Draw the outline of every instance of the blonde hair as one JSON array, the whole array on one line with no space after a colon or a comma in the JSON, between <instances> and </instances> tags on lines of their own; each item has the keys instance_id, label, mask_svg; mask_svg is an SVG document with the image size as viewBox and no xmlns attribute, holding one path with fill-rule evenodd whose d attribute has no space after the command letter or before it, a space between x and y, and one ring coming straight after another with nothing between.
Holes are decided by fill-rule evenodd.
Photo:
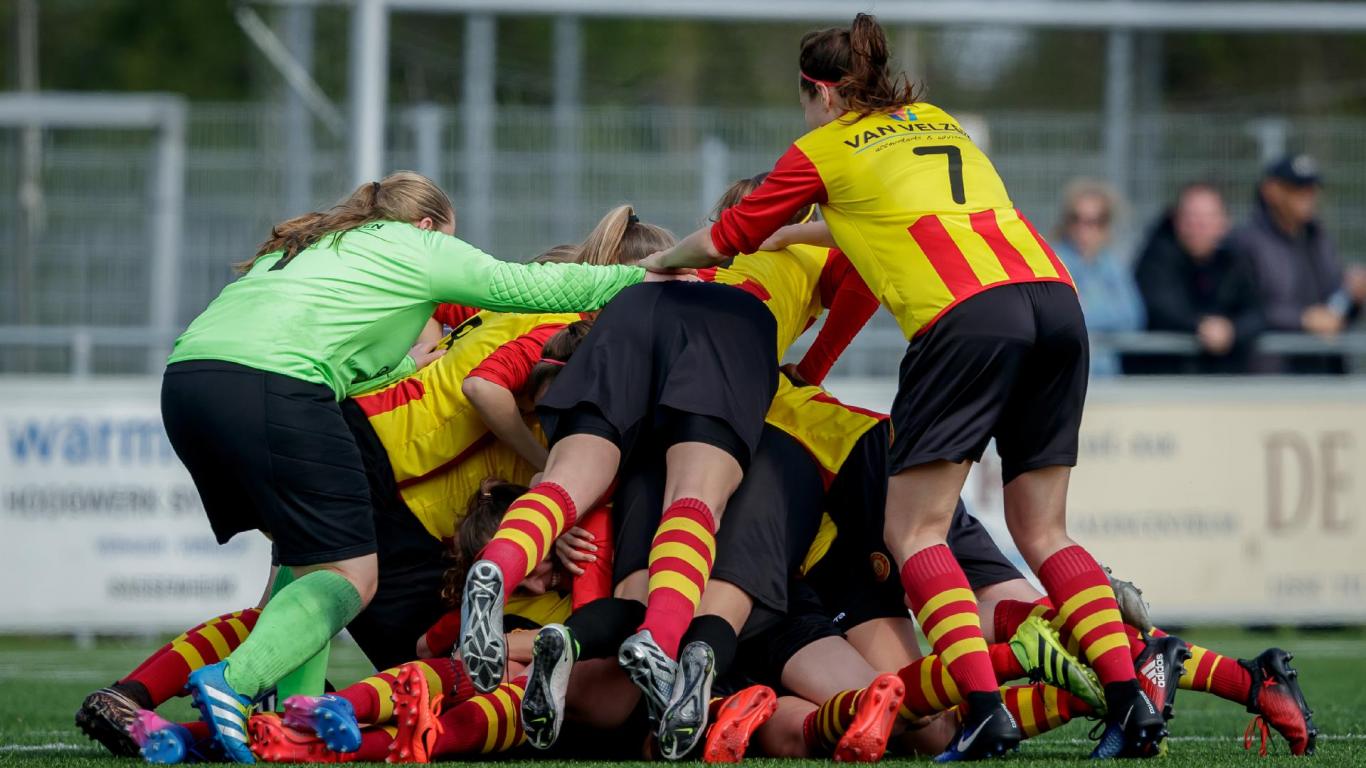
<instances>
[{"instance_id":1,"label":"blonde hair","mask_svg":"<svg viewBox=\"0 0 1366 768\"><path fill-rule=\"evenodd\" d=\"M1095 198L1101 200L1105 206L1107 223L1112 232L1118 229L1118 223L1127 211L1126 205L1115 187L1104 181L1086 177L1072 179L1064 188L1062 195L1062 203L1059 210L1059 217L1054 233L1055 237L1063 238L1077 202L1085 198Z\"/></svg>"},{"instance_id":2,"label":"blonde hair","mask_svg":"<svg viewBox=\"0 0 1366 768\"><path fill-rule=\"evenodd\" d=\"M532 260L536 263L579 263L580 250L578 245L572 244L558 244L541 253Z\"/></svg>"},{"instance_id":3,"label":"blonde hair","mask_svg":"<svg viewBox=\"0 0 1366 768\"><path fill-rule=\"evenodd\" d=\"M252 259L234 265L240 274L249 271L261 257L271 253L284 252L279 265L285 264L301 251L311 246L327 235L334 235L334 242L348 231L375 221L415 222L430 217L436 227L454 223L453 205L445 192L431 180L413 171L397 171L376 182L364 183L326 212L312 212L275 224L267 241L263 242Z\"/></svg>"},{"instance_id":4,"label":"blonde hair","mask_svg":"<svg viewBox=\"0 0 1366 768\"><path fill-rule=\"evenodd\" d=\"M631 205L621 205L608 212L598 223L579 247L578 262L596 265L633 264L654 252L672 247L676 242L676 237L668 229L640 221Z\"/></svg>"}]
</instances>

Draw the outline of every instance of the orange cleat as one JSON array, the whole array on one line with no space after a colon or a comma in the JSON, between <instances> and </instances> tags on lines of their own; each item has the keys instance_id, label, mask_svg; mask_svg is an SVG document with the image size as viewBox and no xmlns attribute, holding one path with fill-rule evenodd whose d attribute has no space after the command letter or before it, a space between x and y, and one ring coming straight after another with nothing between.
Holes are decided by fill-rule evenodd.
<instances>
[{"instance_id":1,"label":"orange cleat","mask_svg":"<svg viewBox=\"0 0 1366 768\"><path fill-rule=\"evenodd\" d=\"M744 689L724 699L720 704L706 738L702 760L707 763L738 763L743 759L750 739L757 729L769 720L778 709L776 693L768 686L756 685Z\"/></svg>"},{"instance_id":2,"label":"orange cleat","mask_svg":"<svg viewBox=\"0 0 1366 768\"><path fill-rule=\"evenodd\" d=\"M876 678L863 692L853 721L837 745L834 754L835 762L876 762L883 756L905 694L904 684L896 674L883 674Z\"/></svg>"},{"instance_id":3,"label":"orange cleat","mask_svg":"<svg viewBox=\"0 0 1366 768\"><path fill-rule=\"evenodd\" d=\"M442 730L438 717L441 710L441 698L433 700L429 693L427 679L418 665L410 663L400 666L393 689L394 717L397 729L393 743L389 747L390 753L386 759L386 763L430 763L431 753Z\"/></svg>"},{"instance_id":4,"label":"orange cleat","mask_svg":"<svg viewBox=\"0 0 1366 768\"><path fill-rule=\"evenodd\" d=\"M251 750L257 758L265 762L294 763L319 762L344 762L343 756L327 748L323 741L313 733L297 730L285 725L278 714L274 713L254 714L247 723L251 738Z\"/></svg>"}]
</instances>

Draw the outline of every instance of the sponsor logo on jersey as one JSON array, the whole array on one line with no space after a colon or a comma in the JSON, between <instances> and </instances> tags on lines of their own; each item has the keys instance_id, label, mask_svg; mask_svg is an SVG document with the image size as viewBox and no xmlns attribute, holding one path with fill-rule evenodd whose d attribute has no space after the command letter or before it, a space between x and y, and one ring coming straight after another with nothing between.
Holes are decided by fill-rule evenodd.
<instances>
[{"instance_id":1,"label":"sponsor logo on jersey","mask_svg":"<svg viewBox=\"0 0 1366 768\"><path fill-rule=\"evenodd\" d=\"M884 554L880 552L875 552L870 555L870 560L876 581L881 582L885 582L890 576L892 568L889 558Z\"/></svg>"},{"instance_id":2,"label":"sponsor logo on jersey","mask_svg":"<svg viewBox=\"0 0 1366 768\"><path fill-rule=\"evenodd\" d=\"M915 122L917 119L916 115L911 111L909 107L902 107L901 109L888 114L888 117L899 122Z\"/></svg>"},{"instance_id":3,"label":"sponsor logo on jersey","mask_svg":"<svg viewBox=\"0 0 1366 768\"><path fill-rule=\"evenodd\" d=\"M958 124L951 122L910 122L898 121L891 124L884 124L855 131L842 143L858 152L892 139L904 137L909 134L931 133L936 134L953 134L967 138L967 134Z\"/></svg>"}]
</instances>

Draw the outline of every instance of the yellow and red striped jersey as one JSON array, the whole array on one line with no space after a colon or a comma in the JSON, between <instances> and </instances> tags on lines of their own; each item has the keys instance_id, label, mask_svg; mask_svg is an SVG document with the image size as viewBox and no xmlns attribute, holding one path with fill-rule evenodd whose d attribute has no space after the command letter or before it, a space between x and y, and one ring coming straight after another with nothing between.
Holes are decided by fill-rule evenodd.
<instances>
[{"instance_id":1,"label":"yellow and red striped jersey","mask_svg":"<svg viewBox=\"0 0 1366 768\"><path fill-rule=\"evenodd\" d=\"M760 187L738 205L722 213L710 232L716 249L727 254L751 250L803 206L818 202L834 238L879 300L893 313L908 340L958 303L990 287L1006 283L1056 281L1072 284L1070 276L1050 247L1012 203L994 167L953 117L934 105L922 102L860 119L852 112L799 138L782 158Z\"/></svg>"}]
</instances>

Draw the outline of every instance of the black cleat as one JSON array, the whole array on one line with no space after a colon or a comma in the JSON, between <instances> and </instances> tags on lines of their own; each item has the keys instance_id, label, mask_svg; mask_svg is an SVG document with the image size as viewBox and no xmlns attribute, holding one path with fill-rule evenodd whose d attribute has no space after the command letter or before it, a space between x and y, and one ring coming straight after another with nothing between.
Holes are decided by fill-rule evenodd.
<instances>
[{"instance_id":1,"label":"black cleat","mask_svg":"<svg viewBox=\"0 0 1366 768\"><path fill-rule=\"evenodd\" d=\"M699 744L705 734L708 723L711 689L715 673L715 656L712 648L704 642L695 641L688 644L679 655L670 701L661 718L657 735L661 753L668 760L681 760Z\"/></svg>"},{"instance_id":2,"label":"black cleat","mask_svg":"<svg viewBox=\"0 0 1366 768\"><path fill-rule=\"evenodd\" d=\"M1098 744L1090 756L1094 759L1110 759L1123 757L1138 758L1151 758L1159 755L1161 743L1168 733L1162 711L1148 698L1136 681L1107 685L1106 690L1108 709L1103 731Z\"/></svg>"},{"instance_id":3,"label":"black cleat","mask_svg":"<svg viewBox=\"0 0 1366 768\"><path fill-rule=\"evenodd\" d=\"M1191 651L1182 640L1173 636L1156 637L1148 636L1145 640L1145 647L1135 661L1135 670L1139 686L1166 720L1172 719L1179 680L1185 673L1184 663L1191 658Z\"/></svg>"},{"instance_id":4,"label":"black cleat","mask_svg":"<svg viewBox=\"0 0 1366 768\"><path fill-rule=\"evenodd\" d=\"M87 696L75 714L75 723L88 738L99 743L118 757L136 757L140 755L140 748L130 734L129 729L136 721L139 710L147 708L126 691L120 689L119 684L97 690Z\"/></svg>"},{"instance_id":5,"label":"black cleat","mask_svg":"<svg viewBox=\"0 0 1366 768\"><path fill-rule=\"evenodd\" d=\"M939 763L962 761L972 761L1001 756L1018 747L1022 735L1017 723L1001 700L999 692L973 693L967 695L968 711L961 725L946 750L934 759Z\"/></svg>"},{"instance_id":6,"label":"black cleat","mask_svg":"<svg viewBox=\"0 0 1366 768\"><path fill-rule=\"evenodd\" d=\"M1266 755L1267 724L1287 739L1292 755L1314 755L1318 731L1312 720L1313 712L1309 708L1298 682L1298 671L1289 665L1294 656L1279 648L1270 648L1252 660L1239 660L1239 664L1248 670L1252 679L1247 710L1256 716L1245 735L1245 748L1250 748L1254 731L1260 729L1262 739L1261 754Z\"/></svg>"}]
</instances>

